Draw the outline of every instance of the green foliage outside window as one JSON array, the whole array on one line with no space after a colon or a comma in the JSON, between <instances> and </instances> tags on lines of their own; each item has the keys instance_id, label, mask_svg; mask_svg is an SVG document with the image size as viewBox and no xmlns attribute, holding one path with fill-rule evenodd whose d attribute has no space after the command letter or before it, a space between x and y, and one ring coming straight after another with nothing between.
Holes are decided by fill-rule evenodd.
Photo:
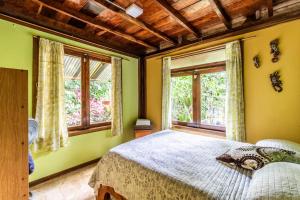
<instances>
[{"instance_id":1,"label":"green foliage outside window","mask_svg":"<svg viewBox=\"0 0 300 200\"><path fill-rule=\"evenodd\" d=\"M65 106L67 125L70 126L77 126L81 125L81 81L76 79L66 79L65 82Z\"/></svg>"},{"instance_id":2,"label":"green foliage outside window","mask_svg":"<svg viewBox=\"0 0 300 200\"><path fill-rule=\"evenodd\" d=\"M111 80L110 80L106 82L102 82L97 80L94 80L90 81L90 122L92 123L107 122L111 120L111 108L110 104L111 96Z\"/></svg>"},{"instance_id":3,"label":"green foliage outside window","mask_svg":"<svg viewBox=\"0 0 300 200\"><path fill-rule=\"evenodd\" d=\"M101 82L97 80L91 80L90 83L90 124L96 123L111 121L110 93L111 89L111 80L105 82ZM74 126L81 126L81 84L80 80L74 79L65 79L65 108L67 121L67 125L71 127Z\"/></svg>"},{"instance_id":4,"label":"green foliage outside window","mask_svg":"<svg viewBox=\"0 0 300 200\"><path fill-rule=\"evenodd\" d=\"M192 114L192 109L193 111L192 104L192 76L180 76L178 77L174 77L173 76L171 85L172 85L172 114L172 120L175 121L187 122L191 122L193 121Z\"/></svg>"},{"instance_id":5,"label":"green foliage outside window","mask_svg":"<svg viewBox=\"0 0 300 200\"><path fill-rule=\"evenodd\" d=\"M225 106L226 84L226 72L218 72L214 73L202 74L200 78L201 82L201 123L203 124L219 126L224 126L225 116ZM192 76L190 75L188 76L184 76L172 77L172 91L171 95L172 99L172 121L193 122L193 108L192 101L193 103L192 80Z\"/></svg>"},{"instance_id":6,"label":"green foliage outside window","mask_svg":"<svg viewBox=\"0 0 300 200\"><path fill-rule=\"evenodd\" d=\"M226 85L226 73L224 72L218 72L214 73L210 73L201 75L201 123L203 124L219 126L224 126L225 116L225 107Z\"/></svg>"}]
</instances>

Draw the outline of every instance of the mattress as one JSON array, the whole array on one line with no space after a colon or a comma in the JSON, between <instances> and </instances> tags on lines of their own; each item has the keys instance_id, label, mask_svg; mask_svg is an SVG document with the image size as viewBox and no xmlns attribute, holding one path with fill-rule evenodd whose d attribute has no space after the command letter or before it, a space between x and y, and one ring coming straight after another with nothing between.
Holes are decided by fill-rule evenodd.
<instances>
[{"instance_id":1,"label":"mattress","mask_svg":"<svg viewBox=\"0 0 300 200\"><path fill-rule=\"evenodd\" d=\"M248 189L252 173L247 170L227 167L216 160L216 157L233 148L239 147L245 145L245 143L235 142L189 134L175 131L167 130L128 142L111 149L99 162L90 180L89 185L94 188L96 194L101 184L113 187L117 193L121 194L129 200L183 200L218 199L222 200L239 199L246 199Z\"/></svg>"}]
</instances>

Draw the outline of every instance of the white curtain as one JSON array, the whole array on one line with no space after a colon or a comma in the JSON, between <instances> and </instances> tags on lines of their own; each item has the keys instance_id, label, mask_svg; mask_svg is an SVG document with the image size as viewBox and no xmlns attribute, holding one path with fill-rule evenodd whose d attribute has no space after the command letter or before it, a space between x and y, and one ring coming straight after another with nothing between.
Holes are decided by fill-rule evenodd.
<instances>
[{"instance_id":1,"label":"white curtain","mask_svg":"<svg viewBox=\"0 0 300 200\"><path fill-rule=\"evenodd\" d=\"M62 147L66 146L68 139L68 134L65 116L64 92L64 66L63 62L64 56L64 46L60 43L41 38L39 42L39 67L37 95L36 118L38 125L38 137L34 145L34 151L54 151Z\"/></svg>"},{"instance_id":2,"label":"white curtain","mask_svg":"<svg viewBox=\"0 0 300 200\"><path fill-rule=\"evenodd\" d=\"M162 84L163 84L162 91L162 130L165 130L171 128L171 57L167 57L163 58L163 68L162 73L163 77Z\"/></svg>"},{"instance_id":3,"label":"white curtain","mask_svg":"<svg viewBox=\"0 0 300 200\"><path fill-rule=\"evenodd\" d=\"M246 137L245 135L244 112L244 105L243 82L243 65L242 58L240 41L234 41L226 44L226 66L227 80L226 103L226 135L227 139L237 141L245 141Z\"/></svg>"},{"instance_id":4,"label":"white curtain","mask_svg":"<svg viewBox=\"0 0 300 200\"><path fill-rule=\"evenodd\" d=\"M123 125L122 106L122 60L119 58L113 57L112 60L112 125L111 127L112 135L119 135L123 134Z\"/></svg>"}]
</instances>

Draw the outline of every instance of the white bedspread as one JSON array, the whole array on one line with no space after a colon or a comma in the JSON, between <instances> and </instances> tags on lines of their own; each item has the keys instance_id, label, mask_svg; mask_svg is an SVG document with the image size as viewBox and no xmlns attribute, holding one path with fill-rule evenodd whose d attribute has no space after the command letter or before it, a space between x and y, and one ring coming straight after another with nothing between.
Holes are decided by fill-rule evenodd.
<instances>
[{"instance_id":1,"label":"white bedspread","mask_svg":"<svg viewBox=\"0 0 300 200\"><path fill-rule=\"evenodd\" d=\"M118 146L112 149L100 162L89 184L97 190L100 184L108 185L113 187L124 196L130 200L159 199L245 199L251 178L251 172L247 170L235 169L225 166L217 161L215 158L233 147L238 147L246 144L245 143L233 142L173 131L168 130L135 140ZM135 193L143 193L143 195L133 194ZM135 171L139 171L137 175ZM136 177L141 176L147 178ZM167 194L160 194L165 192Z\"/></svg>"}]
</instances>

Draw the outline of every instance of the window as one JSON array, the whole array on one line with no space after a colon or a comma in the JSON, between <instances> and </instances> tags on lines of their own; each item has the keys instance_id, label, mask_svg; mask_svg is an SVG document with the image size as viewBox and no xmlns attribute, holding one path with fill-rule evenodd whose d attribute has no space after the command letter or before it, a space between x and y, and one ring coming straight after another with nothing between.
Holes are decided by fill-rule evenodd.
<instances>
[{"instance_id":1,"label":"window","mask_svg":"<svg viewBox=\"0 0 300 200\"><path fill-rule=\"evenodd\" d=\"M171 95L172 99L172 120L174 125L178 125L191 127L208 129L221 131L225 131L225 106L226 84L225 62L216 62L204 67L203 66L191 67L172 69L171 73L172 75L172 91Z\"/></svg>"},{"instance_id":2,"label":"window","mask_svg":"<svg viewBox=\"0 0 300 200\"><path fill-rule=\"evenodd\" d=\"M65 75L65 108L67 119L66 118L68 127L77 127L82 125L82 94L81 73L82 69L81 64L81 57L69 55L65 55L64 57Z\"/></svg>"},{"instance_id":3,"label":"window","mask_svg":"<svg viewBox=\"0 0 300 200\"><path fill-rule=\"evenodd\" d=\"M65 51L64 61L65 87L65 108L67 120L67 124L70 131L82 132L94 130L100 130L104 128L109 128L111 119L111 65L110 58L66 48Z\"/></svg>"},{"instance_id":4,"label":"window","mask_svg":"<svg viewBox=\"0 0 300 200\"><path fill-rule=\"evenodd\" d=\"M186 76L187 75L183 75L181 76L177 76L172 78L172 117L173 121L186 122L193 122L193 103L192 82L192 78L194 78L190 75Z\"/></svg>"},{"instance_id":5,"label":"window","mask_svg":"<svg viewBox=\"0 0 300 200\"><path fill-rule=\"evenodd\" d=\"M225 71L221 71L217 72L214 72L202 74L200 74L201 88L200 86L201 95L200 93L201 99L201 124L205 125L225 127L225 106L226 84L226 75Z\"/></svg>"},{"instance_id":6,"label":"window","mask_svg":"<svg viewBox=\"0 0 300 200\"><path fill-rule=\"evenodd\" d=\"M90 104L90 124L97 124L103 122L110 122L111 120L111 86L112 88L111 81L111 68L110 64L95 60L90 60L89 66L90 76L90 90L89 88L90 98L89 100Z\"/></svg>"}]
</instances>

